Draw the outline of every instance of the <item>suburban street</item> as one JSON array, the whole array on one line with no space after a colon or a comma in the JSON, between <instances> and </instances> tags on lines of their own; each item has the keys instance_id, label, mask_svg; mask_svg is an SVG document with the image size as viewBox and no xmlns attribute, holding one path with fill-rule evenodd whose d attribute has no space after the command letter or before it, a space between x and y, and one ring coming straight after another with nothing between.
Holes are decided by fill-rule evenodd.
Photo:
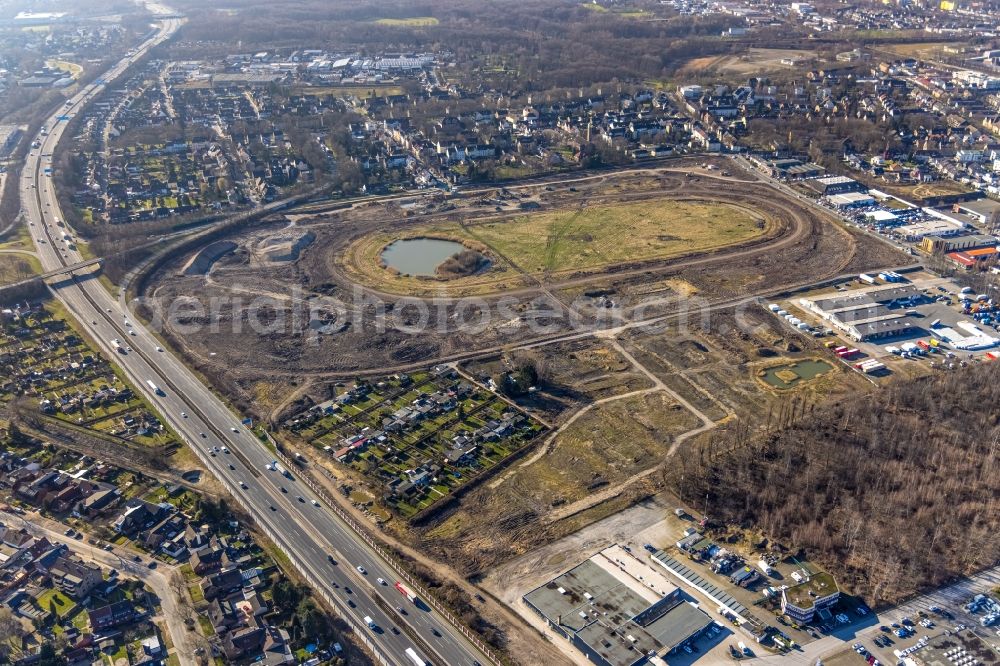
<instances>
[{"instance_id":1,"label":"suburban street","mask_svg":"<svg viewBox=\"0 0 1000 666\"><path fill-rule=\"evenodd\" d=\"M411 663L404 650L412 647L429 662L471 665L486 658L454 627L424 606L416 607L392 587L398 578L380 557L301 481L264 468L274 459L270 452L226 405L169 351L164 351L155 337L131 318L121 304L93 276L85 273L50 280L53 292L108 356L116 360L135 387L159 409L165 421L179 434L290 559L315 590L332 603L386 663ZM48 168L67 121L153 47L170 38L183 22L179 18L164 18L154 36L93 83L82 89L46 121L24 166L20 189L26 220L45 272L84 261L71 236L73 230L59 226L62 217ZM117 354L113 340L119 340L132 351ZM365 626L365 616L372 618L374 627ZM404 623L418 640L410 637Z\"/></svg>"},{"instance_id":2,"label":"suburban street","mask_svg":"<svg viewBox=\"0 0 1000 666\"><path fill-rule=\"evenodd\" d=\"M33 536L46 537L50 542L65 544L72 553L87 561L109 569L115 569L124 575L138 579L149 586L160 601L162 616L166 624L181 665L196 664L195 655L197 650L209 650L208 645L204 638L187 629L184 619L191 616L192 609L177 598L178 591L171 589L172 581L177 590L182 590L185 585L183 577L175 567L159 563L156 569L150 569L143 563L137 563L130 559L132 553L125 553L126 557L118 555L119 549L109 552L91 544L64 536L57 523L45 519L35 514L28 514L27 518L0 511L0 520L12 527L24 526Z\"/></svg>"}]
</instances>

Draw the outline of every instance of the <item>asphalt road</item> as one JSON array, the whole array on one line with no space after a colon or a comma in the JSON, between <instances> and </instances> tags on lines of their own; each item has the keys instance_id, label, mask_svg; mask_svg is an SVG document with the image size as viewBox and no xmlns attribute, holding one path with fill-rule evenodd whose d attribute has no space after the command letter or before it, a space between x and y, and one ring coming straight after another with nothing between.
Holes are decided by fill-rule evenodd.
<instances>
[{"instance_id":1,"label":"asphalt road","mask_svg":"<svg viewBox=\"0 0 1000 666\"><path fill-rule=\"evenodd\" d=\"M132 383L159 409L165 421L190 445L204 463L257 520L290 559L295 567L354 624L390 664L413 664L404 651L412 647L430 663L468 666L486 658L456 629L432 611L412 605L392 587L397 579L388 565L301 482L264 468L273 460L271 453L203 383L170 352L161 350L154 336L131 320L120 299L116 300L91 276L69 276L52 284L53 292L105 352L119 364ZM29 229L45 272L83 260L73 241L72 230L59 225L61 217L50 172L51 155L69 120L104 89L105 81L113 81L152 47L170 38L183 22L177 18L162 19L157 34L98 79L80 91L48 119L24 165L21 180L21 199ZM395 632L404 622L421 640L416 642L405 631ZM380 596L390 609L402 608L404 612L385 611L374 600ZM113 339L132 350L118 354ZM365 626L364 616L374 619L375 628Z\"/></svg>"}]
</instances>

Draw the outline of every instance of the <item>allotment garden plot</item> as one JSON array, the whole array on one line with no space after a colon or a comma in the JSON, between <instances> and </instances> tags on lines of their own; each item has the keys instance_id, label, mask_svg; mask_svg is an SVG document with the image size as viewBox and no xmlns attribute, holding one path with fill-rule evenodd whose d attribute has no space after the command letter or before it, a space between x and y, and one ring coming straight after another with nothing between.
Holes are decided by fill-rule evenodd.
<instances>
[{"instance_id":1,"label":"allotment garden plot","mask_svg":"<svg viewBox=\"0 0 1000 666\"><path fill-rule=\"evenodd\" d=\"M386 504L402 516L411 517L485 474L536 439L545 428L497 395L465 380L447 368L442 371L399 375L374 383L359 383L333 399L316 406L287 422L286 427L312 445L323 450L352 471L361 475L370 486L384 497Z\"/></svg>"},{"instance_id":2,"label":"allotment garden plot","mask_svg":"<svg viewBox=\"0 0 1000 666\"><path fill-rule=\"evenodd\" d=\"M150 407L118 376L108 360L93 351L81 337L72 330L54 307L34 306L25 308L9 308L0 312L0 404L22 399L30 401L43 418L62 422L70 427L85 428L94 434L119 443L143 446L173 446L176 442Z\"/></svg>"}]
</instances>

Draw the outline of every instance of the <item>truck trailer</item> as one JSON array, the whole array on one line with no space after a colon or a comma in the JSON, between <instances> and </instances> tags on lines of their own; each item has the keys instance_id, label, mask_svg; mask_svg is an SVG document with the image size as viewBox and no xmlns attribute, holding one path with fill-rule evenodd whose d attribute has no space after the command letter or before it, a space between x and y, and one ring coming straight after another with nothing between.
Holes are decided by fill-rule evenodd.
<instances>
[{"instance_id":1,"label":"truck trailer","mask_svg":"<svg viewBox=\"0 0 1000 666\"><path fill-rule=\"evenodd\" d=\"M412 647L405 649L405 653L412 663L416 666L426 666L426 662L418 656L414 649Z\"/></svg>"},{"instance_id":2,"label":"truck trailer","mask_svg":"<svg viewBox=\"0 0 1000 666\"><path fill-rule=\"evenodd\" d=\"M418 599L417 595L410 588L400 581L397 581L394 586L397 590L407 598L412 603L416 604Z\"/></svg>"}]
</instances>

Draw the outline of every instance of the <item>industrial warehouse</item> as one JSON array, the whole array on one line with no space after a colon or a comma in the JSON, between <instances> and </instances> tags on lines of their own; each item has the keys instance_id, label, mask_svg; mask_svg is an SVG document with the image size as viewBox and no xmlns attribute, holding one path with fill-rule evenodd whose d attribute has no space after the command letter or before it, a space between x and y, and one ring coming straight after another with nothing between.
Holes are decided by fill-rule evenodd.
<instances>
[{"instance_id":1,"label":"industrial warehouse","mask_svg":"<svg viewBox=\"0 0 1000 666\"><path fill-rule=\"evenodd\" d=\"M525 595L523 601L544 619L550 627L569 640L592 662L601 666L630 666L647 662L670 653L693 640L714 624L710 617L687 599L681 591L661 574L619 546L612 546Z\"/></svg>"},{"instance_id":2,"label":"industrial warehouse","mask_svg":"<svg viewBox=\"0 0 1000 666\"><path fill-rule=\"evenodd\" d=\"M854 291L848 294L835 293L800 299L800 305L818 315L854 340L865 341L895 337L914 333L916 328L899 307L906 307L924 301L924 294L913 285L887 285L868 289Z\"/></svg>"}]
</instances>

